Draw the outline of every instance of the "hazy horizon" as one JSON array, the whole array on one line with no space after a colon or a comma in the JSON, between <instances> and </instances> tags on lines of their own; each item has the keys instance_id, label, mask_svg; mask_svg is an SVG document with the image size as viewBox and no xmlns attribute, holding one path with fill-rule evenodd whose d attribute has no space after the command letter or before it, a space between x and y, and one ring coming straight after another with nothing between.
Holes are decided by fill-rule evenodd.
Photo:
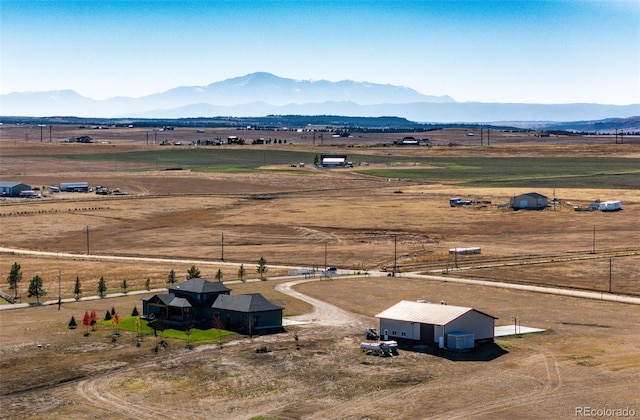
<instances>
[{"instance_id":1,"label":"hazy horizon","mask_svg":"<svg viewBox=\"0 0 640 420\"><path fill-rule=\"evenodd\" d=\"M327 1L222 1L218 2L136 1L58 1L54 2L6 0L1 3L1 93L70 90L95 100L119 96L140 97L182 86L202 86L260 71L295 80L355 81L406 86L426 95L449 96L458 102L636 104L640 102L640 5L635 1L437 1L349 2Z\"/></svg>"}]
</instances>

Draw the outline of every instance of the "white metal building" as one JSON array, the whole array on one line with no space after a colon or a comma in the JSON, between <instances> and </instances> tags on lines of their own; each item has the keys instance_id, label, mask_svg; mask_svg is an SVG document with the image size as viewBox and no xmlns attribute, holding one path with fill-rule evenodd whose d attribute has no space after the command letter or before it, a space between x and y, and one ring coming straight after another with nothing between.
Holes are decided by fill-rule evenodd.
<instances>
[{"instance_id":1,"label":"white metal building","mask_svg":"<svg viewBox=\"0 0 640 420\"><path fill-rule=\"evenodd\" d=\"M376 315L380 322L380 331L383 338L388 339L408 340L432 346L437 345L456 349L456 344L447 342L456 337L473 335L473 343L492 343L494 339L495 317L472 308L441 304L417 302L404 300Z\"/></svg>"}]
</instances>

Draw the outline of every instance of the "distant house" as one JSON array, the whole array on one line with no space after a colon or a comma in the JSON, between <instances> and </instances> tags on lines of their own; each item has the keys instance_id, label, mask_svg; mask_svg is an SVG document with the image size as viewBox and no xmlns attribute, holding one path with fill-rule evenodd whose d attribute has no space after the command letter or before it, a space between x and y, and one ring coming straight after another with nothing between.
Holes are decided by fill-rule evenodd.
<instances>
[{"instance_id":1,"label":"distant house","mask_svg":"<svg viewBox=\"0 0 640 420\"><path fill-rule=\"evenodd\" d=\"M386 339L404 341L436 346L459 349L460 336L465 338L464 348L469 348L481 343L492 343L494 339L495 317L472 308L424 302L417 302L404 300L376 315L380 322L380 333Z\"/></svg>"},{"instance_id":2,"label":"distant house","mask_svg":"<svg viewBox=\"0 0 640 420\"><path fill-rule=\"evenodd\" d=\"M221 322L225 329L250 334L259 334L263 332L282 331L282 319L283 307L271 303L259 293L232 296L228 295L221 296L212 304L213 312L213 318Z\"/></svg>"},{"instance_id":3,"label":"distant house","mask_svg":"<svg viewBox=\"0 0 640 420\"><path fill-rule=\"evenodd\" d=\"M17 182L7 181L0 181L0 196L5 197L19 197L23 191L28 191L32 190L32 187L26 184Z\"/></svg>"},{"instance_id":4,"label":"distant house","mask_svg":"<svg viewBox=\"0 0 640 420\"><path fill-rule=\"evenodd\" d=\"M541 194L534 192L527 193L512 197L510 200L510 208L517 210L525 209L528 210L540 210L545 209L548 205L548 198Z\"/></svg>"}]
</instances>

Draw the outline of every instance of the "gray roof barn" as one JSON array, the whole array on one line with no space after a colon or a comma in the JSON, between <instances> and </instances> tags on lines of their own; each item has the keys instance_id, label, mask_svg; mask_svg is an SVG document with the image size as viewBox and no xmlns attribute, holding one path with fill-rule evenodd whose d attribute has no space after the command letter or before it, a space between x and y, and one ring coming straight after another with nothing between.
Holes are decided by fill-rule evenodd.
<instances>
[{"instance_id":1,"label":"gray roof barn","mask_svg":"<svg viewBox=\"0 0 640 420\"><path fill-rule=\"evenodd\" d=\"M18 197L22 191L32 190L32 187L26 184L18 182L10 181L0 181L0 196Z\"/></svg>"},{"instance_id":2,"label":"gray roof barn","mask_svg":"<svg viewBox=\"0 0 640 420\"><path fill-rule=\"evenodd\" d=\"M540 210L545 209L548 205L548 198L541 194L534 192L527 193L512 197L510 200L510 207L515 210L525 209L530 210Z\"/></svg>"}]
</instances>

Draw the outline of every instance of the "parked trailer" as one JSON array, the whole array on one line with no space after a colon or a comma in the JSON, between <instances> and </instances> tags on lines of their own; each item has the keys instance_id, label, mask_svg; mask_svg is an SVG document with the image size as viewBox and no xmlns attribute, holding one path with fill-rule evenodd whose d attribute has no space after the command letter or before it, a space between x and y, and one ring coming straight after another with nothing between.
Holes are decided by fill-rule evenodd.
<instances>
[{"instance_id":1,"label":"parked trailer","mask_svg":"<svg viewBox=\"0 0 640 420\"><path fill-rule=\"evenodd\" d=\"M600 203L600 211L617 211L622 209L622 205L621 201L606 201Z\"/></svg>"},{"instance_id":2,"label":"parked trailer","mask_svg":"<svg viewBox=\"0 0 640 420\"><path fill-rule=\"evenodd\" d=\"M360 347L363 353L372 354L378 356L388 356L392 354L397 354L398 345L396 341L381 341L373 343L365 342L360 343Z\"/></svg>"}]
</instances>

